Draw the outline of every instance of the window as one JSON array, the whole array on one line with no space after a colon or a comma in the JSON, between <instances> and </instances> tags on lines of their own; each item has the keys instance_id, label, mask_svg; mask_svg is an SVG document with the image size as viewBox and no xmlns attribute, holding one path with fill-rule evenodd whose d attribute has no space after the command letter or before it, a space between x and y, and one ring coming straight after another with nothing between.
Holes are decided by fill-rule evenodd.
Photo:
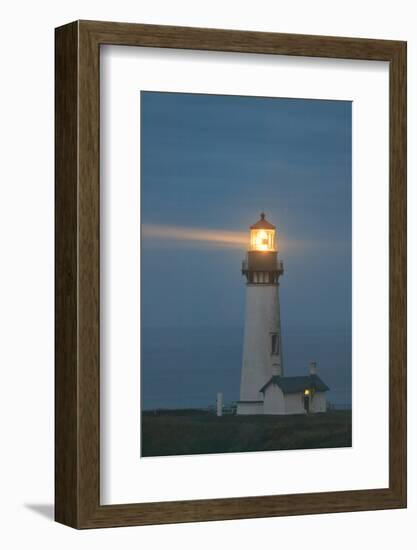
<instances>
[{"instance_id":1,"label":"window","mask_svg":"<svg viewBox=\"0 0 417 550\"><path fill-rule=\"evenodd\" d=\"M279 353L279 337L278 333L272 333L271 336L271 354L274 355L278 355Z\"/></svg>"}]
</instances>

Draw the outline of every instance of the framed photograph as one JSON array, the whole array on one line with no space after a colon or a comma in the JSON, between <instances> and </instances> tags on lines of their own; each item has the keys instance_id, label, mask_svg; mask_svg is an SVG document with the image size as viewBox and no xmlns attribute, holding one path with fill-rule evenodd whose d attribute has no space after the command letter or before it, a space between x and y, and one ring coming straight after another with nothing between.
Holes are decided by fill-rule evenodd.
<instances>
[{"instance_id":1,"label":"framed photograph","mask_svg":"<svg viewBox=\"0 0 417 550\"><path fill-rule=\"evenodd\" d=\"M56 29L56 520L76 529L399 508L406 507L406 42L85 21L77 21Z\"/></svg>"}]
</instances>

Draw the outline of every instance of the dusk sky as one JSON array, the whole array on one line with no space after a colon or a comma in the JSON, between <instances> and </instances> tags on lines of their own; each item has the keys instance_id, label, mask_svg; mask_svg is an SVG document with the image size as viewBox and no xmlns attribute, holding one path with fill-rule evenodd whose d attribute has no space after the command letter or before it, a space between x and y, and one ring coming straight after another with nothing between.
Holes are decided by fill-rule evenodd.
<instances>
[{"instance_id":1,"label":"dusk sky","mask_svg":"<svg viewBox=\"0 0 417 550\"><path fill-rule=\"evenodd\" d=\"M245 285L240 269L246 246L243 241L262 210L277 229L279 256L284 262L285 272L280 283L280 292L285 374L304 374L307 359L317 359L319 374L325 372L335 400L341 402L350 401L351 339L351 102L141 92L141 147L142 285L141 290L143 407L205 405L214 391L222 391L224 382L226 400L238 399L243 336ZM169 395L159 388L161 383L171 386ZM204 380L205 389L199 386L199 380Z\"/></svg>"}]
</instances>

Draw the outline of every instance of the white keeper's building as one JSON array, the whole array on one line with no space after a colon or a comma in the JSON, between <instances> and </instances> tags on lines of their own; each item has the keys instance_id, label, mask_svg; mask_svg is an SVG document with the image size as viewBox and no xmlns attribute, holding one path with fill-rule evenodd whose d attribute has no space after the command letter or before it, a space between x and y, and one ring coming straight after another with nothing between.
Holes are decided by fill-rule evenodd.
<instances>
[{"instance_id":1,"label":"white keeper's building","mask_svg":"<svg viewBox=\"0 0 417 550\"><path fill-rule=\"evenodd\" d=\"M241 378L240 399L237 403L237 415L260 414L300 414L326 412L326 392L330 389L318 376L315 362L310 362L308 376L284 377L279 297L279 279L284 271L282 261L278 259L278 251L276 245L276 227L265 219L265 214L261 213L261 219L250 227L250 242L246 257L242 266L242 273L246 278L246 305L243 356Z\"/></svg>"}]
</instances>

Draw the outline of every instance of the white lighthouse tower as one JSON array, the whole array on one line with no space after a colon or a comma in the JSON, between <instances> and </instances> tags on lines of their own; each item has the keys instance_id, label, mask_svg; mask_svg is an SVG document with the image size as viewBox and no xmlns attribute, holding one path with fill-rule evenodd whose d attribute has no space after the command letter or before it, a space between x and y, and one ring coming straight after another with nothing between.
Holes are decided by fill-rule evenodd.
<instances>
[{"instance_id":1,"label":"white lighthouse tower","mask_svg":"<svg viewBox=\"0 0 417 550\"><path fill-rule=\"evenodd\" d=\"M237 414L264 414L264 394L260 391L263 387L272 377L283 376L283 365L279 297L279 279L283 272L283 262L278 259L278 252L276 244L276 227L266 220L265 214L261 213L260 219L250 227L250 234L249 245L246 258L243 262L242 273L246 278L246 306L244 336L243 357L241 376L240 399L237 404Z\"/></svg>"}]
</instances>

